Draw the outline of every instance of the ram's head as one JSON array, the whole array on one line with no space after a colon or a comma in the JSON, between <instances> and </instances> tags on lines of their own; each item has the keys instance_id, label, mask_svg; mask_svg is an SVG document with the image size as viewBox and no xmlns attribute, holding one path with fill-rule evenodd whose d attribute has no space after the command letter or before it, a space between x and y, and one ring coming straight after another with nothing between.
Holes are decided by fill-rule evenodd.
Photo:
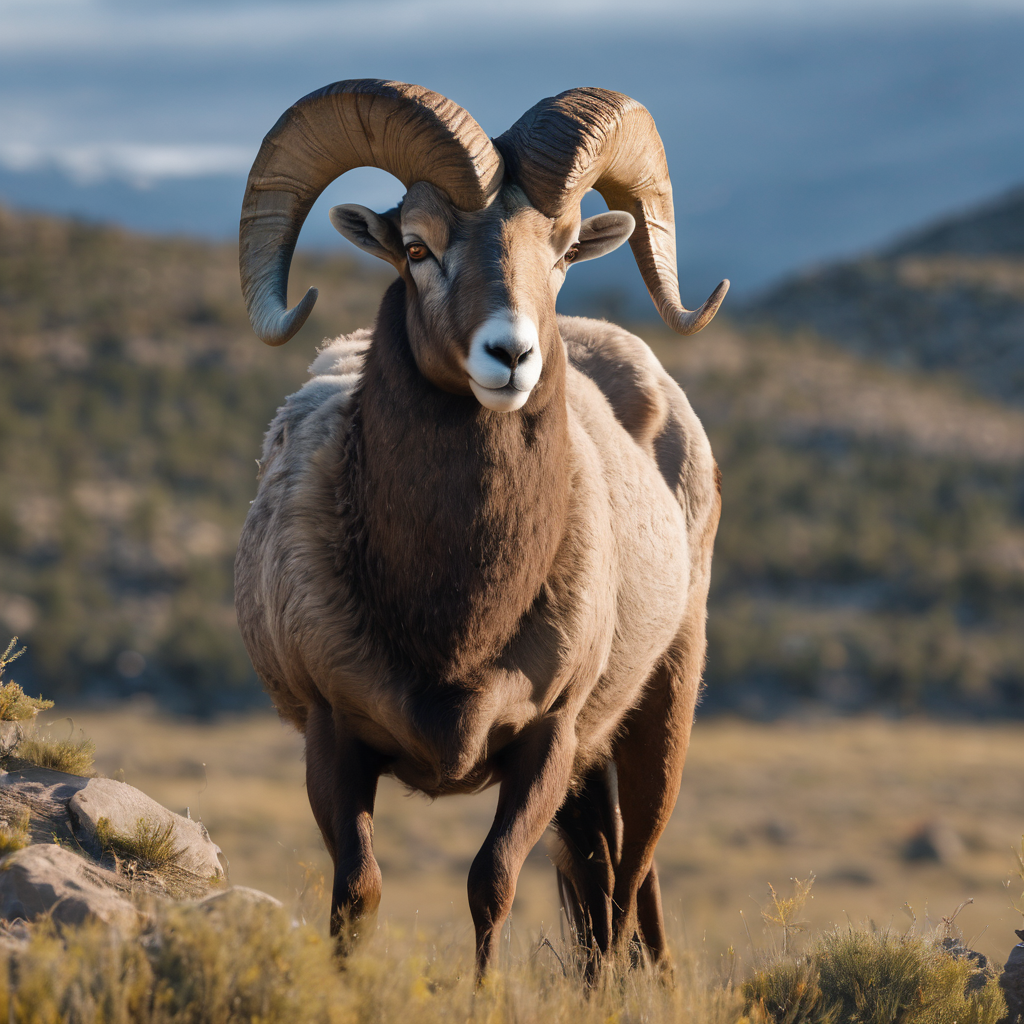
<instances>
[{"instance_id":1,"label":"ram's head","mask_svg":"<svg viewBox=\"0 0 1024 1024\"><path fill-rule=\"evenodd\" d=\"M598 89L575 89L539 103L493 143L462 107L426 89L394 82L355 80L333 84L304 98L286 112L265 139L249 177L241 220L240 262L243 291L254 330L269 345L283 344L298 331L317 299L313 288L292 311L286 305L288 271L298 232L313 203L331 181L356 166L374 166L394 174L409 190L398 208L381 214L353 204L333 208L330 219L338 230L362 249L393 264L406 283L408 336L420 373L445 391L475 396L484 407L505 412L523 407L540 380L546 359L558 342L554 302L569 264L603 255L629 238L644 280L664 321L680 334L694 333L712 319L729 285L724 281L698 311L687 311L679 302L671 189L663 147L647 109L624 95ZM589 187L599 191L610 211L580 222L580 200Z\"/></svg>"}]
</instances>

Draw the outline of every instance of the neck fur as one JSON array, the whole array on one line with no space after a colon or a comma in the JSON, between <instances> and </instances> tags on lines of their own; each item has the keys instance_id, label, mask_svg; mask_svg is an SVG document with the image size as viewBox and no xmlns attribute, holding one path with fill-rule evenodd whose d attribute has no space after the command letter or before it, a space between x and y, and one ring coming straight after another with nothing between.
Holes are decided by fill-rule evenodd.
<instances>
[{"instance_id":1,"label":"neck fur","mask_svg":"<svg viewBox=\"0 0 1024 1024\"><path fill-rule=\"evenodd\" d=\"M565 530L569 490L567 413L565 399L565 362L560 343L545 362L544 388L518 413L497 413L484 409L472 398L444 393L419 374L406 337L404 282L396 282L384 297L367 358L346 460L349 480L348 565L355 568L357 597L367 614L367 628L399 660L436 680L472 685L478 668L499 655L536 599L549 572Z\"/></svg>"}]
</instances>

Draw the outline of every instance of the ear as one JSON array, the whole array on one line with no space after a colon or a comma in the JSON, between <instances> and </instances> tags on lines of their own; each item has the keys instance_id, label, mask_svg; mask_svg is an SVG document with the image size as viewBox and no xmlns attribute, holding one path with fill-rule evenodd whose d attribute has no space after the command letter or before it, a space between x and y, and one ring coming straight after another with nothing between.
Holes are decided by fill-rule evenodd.
<instances>
[{"instance_id":1,"label":"ear","mask_svg":"<svg viewBox=\"0 0 1024 1024\"><path fill-rule=\"evenodd\" d=\"M635 227L635 220L630 214L620 211L610 211L584 220L580 226L578 254L573 262L575 263L600 257L616 249L630 237Z\"/></svg>"},{"instance_id":2,"label":"ear","mask_svg":"<svg viewBox=\"0 0 1024 1024\"><path fill-rule=\"evenodd\" d=\"M330 221L337 231L358 247L370 254L391 263L398 268L405 265L406 257L399 228L389 219L381 216L362 206L350 204L333 207L330 211Z\"/></svg>"}]
</instances>

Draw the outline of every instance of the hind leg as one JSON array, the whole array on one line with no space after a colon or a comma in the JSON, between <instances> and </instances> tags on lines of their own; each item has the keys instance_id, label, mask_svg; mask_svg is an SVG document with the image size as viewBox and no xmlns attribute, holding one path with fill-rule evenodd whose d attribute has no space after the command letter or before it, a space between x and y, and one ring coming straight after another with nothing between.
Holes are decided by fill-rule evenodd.
<instances>
[{"instance_id":1,"label":"hind leg","mask_svg":"<svg viewBox=\"0 0 1024 1024\"><path fill-rule=\"evenodd\" d=\"M665 934L656 869L653 865L654 849L674 808L688 746L704 654L703 614L699 631L693 631L694 644L678 643L650 678L641 703L628 717L614 750L623 827L622 853L616 870L613 903L613 943L622 950L638 930L656 961L665 957Z\"/></svg>"},{"instance_id":2,"label":"hind leg","mask_svg":"<svg viewBox=\"0 0 1024 1024\"><path fill-rule=\"evenodd\" d=\"M596 768L589 773L579 791L569 795L552 822L562 843L556 857L560 902L571 928L576 947L581 955L587 980L593 980L600 955L607 952L612 938L612 898L615 866L619 856L620 831L608 786L608 771Z\"/></svg>"},{"instance_id":3,"label":"hind leg","mask_svg":"<svg viewBox=\"0 0 1024 1024\"><path fill-rule=\"evenodd\" d=\"M666 954L666 940L660 888L656 866L652 860L650 869L642 882L637 895L637 915L640 937L655 962L664 962Z\"/></svg>"}]
</instances>

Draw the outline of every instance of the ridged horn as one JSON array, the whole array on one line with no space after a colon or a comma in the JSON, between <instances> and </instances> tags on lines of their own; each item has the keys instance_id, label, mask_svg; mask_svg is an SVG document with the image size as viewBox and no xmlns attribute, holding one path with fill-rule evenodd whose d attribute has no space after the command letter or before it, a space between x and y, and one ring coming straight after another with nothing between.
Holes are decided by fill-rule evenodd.
<instances>
[{"instance_id":1,"label":"ridged horn","mask_svg":"<svg viewBox=\"0 0 1024 1024\"><path fill-rule=\"evenodd\" d=\"M456 206L467 211L483 208L502 182L503 160L477 122L460 105L420 86L372 79L339 81L305 96L285 112L264 139L248 178L241 214L239 259L242 289L253 330L267 345L282 345L300 329L316 302L317 290L311 287L297 307L287 310L287 282L293 251L303 222L316 199L333 180L354 167L371 166L390 172L407 187L424 180L445 191Z\"/></svg>"},{"instance_id":2,"label":"ridged horn","mask_svg":"<svg viewBox=\"0 0 1024 1024\"><path fill-rule=\"evenodd\" d=\"M693 334L705 326L715 315L730 285L724 279L704 304L693 312L681 304L676 260L675 229L671 184L663 145L650 113L638 102L623 94L598 88L576 88L539 102L494 142L513 180L524 190L534 207L554 218L577 206L589 187L599 192L611 209L629 212L637 222L630 244L646 286L665 324L680 334Z\"/></svg>"}]
</instances>

